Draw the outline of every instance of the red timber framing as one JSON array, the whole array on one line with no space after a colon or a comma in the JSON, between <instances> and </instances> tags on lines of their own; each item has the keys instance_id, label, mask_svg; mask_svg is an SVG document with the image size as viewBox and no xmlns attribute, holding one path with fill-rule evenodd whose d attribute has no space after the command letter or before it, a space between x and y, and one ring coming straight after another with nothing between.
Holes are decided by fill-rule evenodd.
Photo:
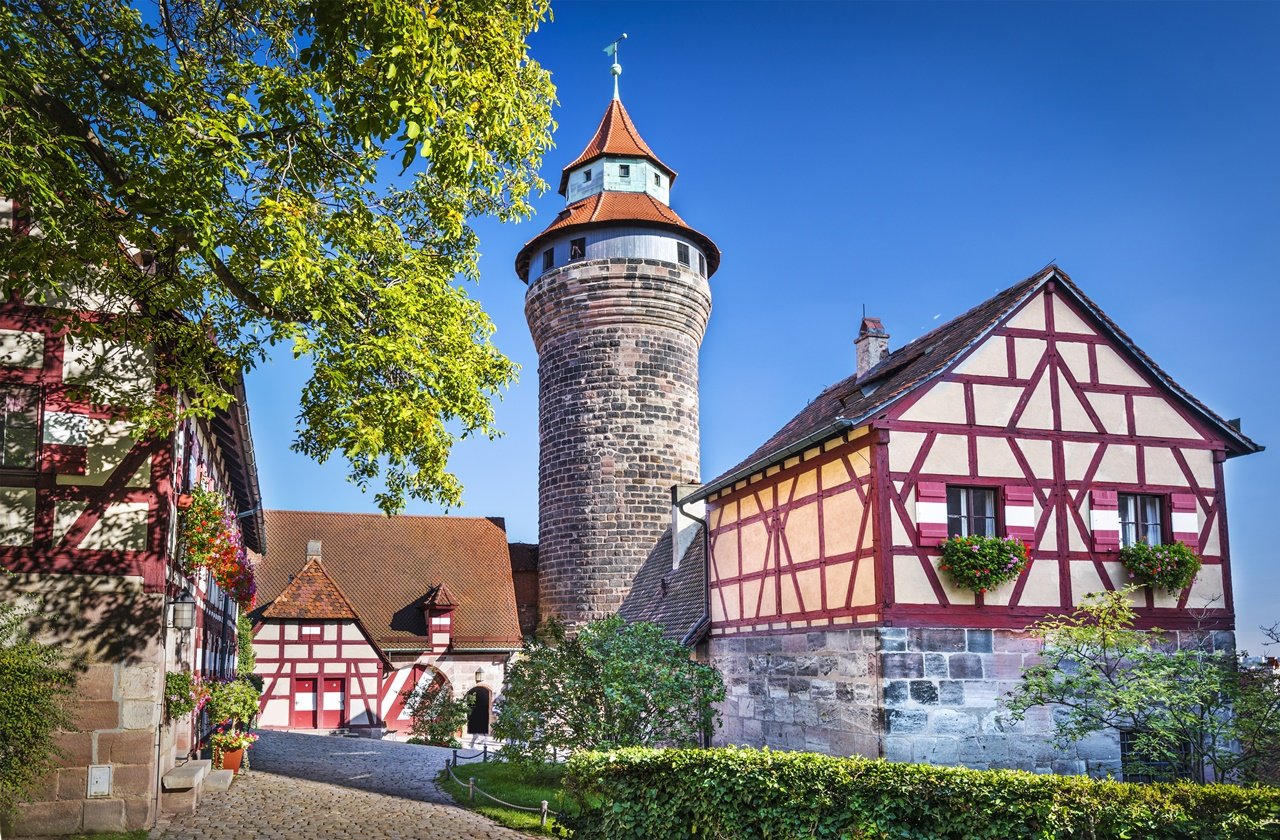
<instances>
[{"instance_id":1,"label":"red timber framing","mask_svg":"<svg viewBox=\"0 0 1280 840\"><path fill-rule=\"evenodd\" d=\"M380 705L384 668L390 665L355 621L267 619L255 627L254 644L257 661L255 672L265 680L260 704L260 726L270 729L319 728L328 729L381 725ZM304 719L316 721L311 725L299 724Z\"/></svg>"}]
</instances>

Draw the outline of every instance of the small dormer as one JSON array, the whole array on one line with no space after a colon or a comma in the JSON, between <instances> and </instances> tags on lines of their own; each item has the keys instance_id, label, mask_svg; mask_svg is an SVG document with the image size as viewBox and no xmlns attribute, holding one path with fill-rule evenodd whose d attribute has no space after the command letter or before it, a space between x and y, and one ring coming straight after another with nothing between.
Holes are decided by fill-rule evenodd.
<instances>
[{"instance_id":1,"label":"small dormer","mask_svg":"<svg viewBox=\"0 0 1280 840\"><path fill-rule=\"evenodd\" d=\"M457 605L453 596L445 585L442 583L429 589L421 604L430 648L434 652L442 652L448 648L452 640L453 613Z\"/></svg>"}]
</instances>

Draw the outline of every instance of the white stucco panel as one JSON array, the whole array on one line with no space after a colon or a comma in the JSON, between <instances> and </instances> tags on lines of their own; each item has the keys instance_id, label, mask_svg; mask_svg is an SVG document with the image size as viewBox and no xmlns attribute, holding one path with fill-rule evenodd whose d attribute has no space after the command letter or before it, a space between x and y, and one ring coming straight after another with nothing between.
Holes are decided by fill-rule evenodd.
<instances>
[{"instance_id":1,"label":"white stucco panel","mask_svg":"<svg viewBox=\"0 0 1280 840\"><path fill-rule=\"evenodd\" d=\"M982 426L1005 427L1009 422L1015 408L1024 391L1024 387L978 384L974 384L972 388L974 397L974 411L976 424Z\"/></svg>"},{"instance_id":2,"label":"white stucco panel","mask_svg":"<svg viewBox=\"0 0 1280 840\"><path fill-rule=\"evenodd\" d=\"M1135 396L1133 400L1136 433L1141 436L1188 439L1201 439L1201 435L1163 398L1155 397Z\"/></svg>"},{"instance_id":3,"label":"white stucco panel","mask_svg":"<svg viewBox=\"0 0 1280 840\"><path fill-rule=\"evenodd\" d=\"M1007 350L1006 340L1003 336L989 338L980 345L956 367L955 372L961 374L1006 377L1008 373Z\"/></svg>"},{"instance_id":4,"label":"white stucco panel","mask_svg":"<svg viewBox=\"0 0 1280 840\"><path fill-rule=\"evenodd\" d=\"M913 405L902 416L902 420L940 423L966 424L965 402L963 384L952 382L941 382L934 385Z\"/></svg>"},{"instance_id":5,"label":"white stucco panel","mask_svg":"<svg viewBox=\"0 0 1280 840\"><path fill-rule=\"evenodd\" d=\"M1005 477L1023 477L1024 473L1015 458L1008 442L1005 438L980 436L976 441L979 473L984 476Z\"/></svg>"},{"instance_id":6,"label":"white stucco panel","mask_svg":"<svg viewBox=\"0 0 1280 840\"><path fill-rule=\"evenodd\" d=\"M31 368L43 367L44 336L40 333L0 329L0 366Z\"/></svg>"},{"instance_id":7,"label":"white stucco panel","mask_svg":"<svg viewBox=\"0 0 1280 840\"><path fill-rule=\"evenodd\" d=\"M36 488L22 488L6 487L0 489L0 545L9 546L29 546L33 544L36 506Z\"/></svg>"},{"instance_id":8,"label":"white stucco panel","mask_svg":"<svg viewBox=\"0 0 1280 840\"><path fill-rule=\"evenodd\" d=\"M1147 381L1113 348L1106 344L1099 344L1096 348L1096 353L1099 382L1103 384L1139 387L1144 387L1148 385Z\"/></svg>"},{"instance_id":9,"label":"white stucco panel","mask_svg":"<svg viewBox=\"0 0 1280 840\"><path fill-rule=\"evenodd\" d=\"M1015 360L1017 376L1019 379L1026 380L1030 378L1043 356L1047 347L1047 342L1042 339L1020 337L1015 339Z\"/></svg>"},{"instance_id":10,"label":"white stucco panel","mask_svg":"<svg viewBox=\"0 0 1280 840\"><path fill-rule=\"evenodd\" d=\"M936 437L923 466L923 472L931 474L969 476L968 441L967 436L943 434Z\"/></svg>"},{"instance_id":11,"label":"white stucco panel","mask_svg":"<svg viewBox=\"0 0 1280 840\"><path fill-rule=\"evenodd\" d=\"M1046 326L1044 315L1045 308L1043 292L1040 292L1027 301L1024 305L1007 323L1007 327L1032 330L1044 330Z\"/></svg>"},{"instance_id":12,"label":"white stucco panel","mask_svg":"<svg viewBox=\"0 0 1280 840\"><path fill-rule=\"evenodd\" d=\"M145 502L111 504L105 510L102 515L85 536L79 547L83 549L140 551L146 549L147 539L147 522L149 505Z\"/></svg>"},{"instance_id":13,"label":"white stucco panel","mask_svg":"<svg viewBox=\"0 0 1280 840\"><path fill-rule=\"evenodd\" d=\"M1070 305L1060 296L1053 296L1054 329L1056 333L1065 333L1087 335L1096 335L1096 333Z\"/></svg>"}]
</instances>

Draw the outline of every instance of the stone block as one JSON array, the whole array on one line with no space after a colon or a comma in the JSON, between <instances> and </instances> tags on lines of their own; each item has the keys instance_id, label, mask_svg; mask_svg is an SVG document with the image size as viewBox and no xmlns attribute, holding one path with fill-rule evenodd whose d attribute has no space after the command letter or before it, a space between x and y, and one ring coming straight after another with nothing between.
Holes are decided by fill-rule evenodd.
<instances>
[{"instance_id":1,"label":"stone block","mask_svg":"<svg viewBox=\"0 0 1280 840\"><path fill-rule=\"evenodd\" d=\"M83 800L87 795L87 783L88 771L87 767L62 767L57 770L57 799L62 800Z\"/></svg>"},{"instance_id":2,"label":"stone block","mask_svg":"<svg viewBox=\"0 0 1280 840\"><path fill-rule=\"evenodd\" d=\"M102 729L117 729L120 725L120 704L113 700L84 700L76 703L74 712L76 727L83 732L89 732Z\"/></svg>"},{"instance_id":3,"label":"stone block","mask_svg":"<svg viewBox=\"0 0 1280 840\"><path fill-rule=\"evenodd\" d=\"M987 657L989 669L987 676L1007 680L1014 680L1019 679L1023 671L1023 654L1011 653L998 653Z\"/></svg>"},{"instance_id":4,"label":"stone block","mask_svg":"<svg viewBox=\"0 0 1280 840\"><path fill-rule=\"evenodd\" d=\"M925 628L921 629L913 628L908 631L908 650L920 651L957 652L966 650L966 633L965 629L947 628Z\"/></svg>"},{"instance_id":5,"label":"stone block","mask_svg":"<svg viewBox=\"0 0 1280 840\"><path fill-rule=\"evenodd\" d=\"M914 752L916 762L937 765L955 765L958 761L958 743L957 739L949 737L941 738L921 738L916 741Z\"/></svg>"},{"instance_id":6,"label":"stone block","mask_svg":"<svg viewBox=\"0 0 1280 840\"><path fill-rule=\"evenodd\" d=\"M91 732L58 732L53 737L53 742L63 755L61 762L67 765L87 765L94 763L93 736Z\"/></svg>"},{"instance_id":7,"label":"stone block","mask_svg":"<svg viewBox=\"0 0 1280 840\"><path fill-rule=\"evenodd\" d=\"M133 700L124 700L121 705L121 716L123 728L133 730L153 729L159 722L159 704L154 700Z\"/></svg>"},{"instance_id":8,"label":"stone block","mask_svg":"<svg viewBox=\"0 0 1280 840\"><path fill-rule=\"evenodd\" d=\"M904 708L886 709L886 731L895 734L913 734L921 732L925 729L928 721L928 713L920 709Z\"/></svg>"},{"instance_id":9,"label":"stone block","mask_svg":"<svg viewBox=\"0 0 1280 840\"><path fill-rule=\"evenodd\" d=\"M1086 769L1085 762L1077 760L1067 759L1056 759L1051 763L1052 773L1060 775L1084 775Z\"/></svg>"},{"instance_id":10,"label":"stone block","mask_svg":"<svg viewBox=\"0 0 1280 840\"><path fill-rule=\"evenodd\" d=\"M126 826L126 831L133 831L150 826L155 822L152 810L154 799L150 797L145 798L125 800Z\"/></svg>"},{"instance_id":11,"label":"stone block","mask_svg":"<svg viewBox=\"0 0 1280 840\"><path fill-rule=\"evenodd\" d=\"M988 629L969 629L967 632L967 651L977 653L991 653L993 650L993 640L992 631Z\"/></svg>"},{"instance_id":12,"label":"stone block","mask_svg":"<svg viewBox=\"0 0 1280 840\"><path fill-rule=\"evenodd\" d=\"M884 743L884 757L887 761L908 763L913 761L913 748L912 743L913 739L904 737L887 737Z\"/></svg>"},{"instance_id":13,"label":"stone block","mask_svg":"<svg viewBox=\"0 0 1280 840\"><path fill-rule=\"evenodd\" d=\"M883 628L880 630L879 649L883 652L900 652L907 650L907 632L906 628Z\"/></svg>"},{"instance_id":14,"label":"stone block","mask_svg":"<svg viewBox=\"0 0 1280 840\"><path fill-rule=\"evenodd\" d=\"M22 803L17 804L17 815L14 821L14 833L19 836L26 835L64 835L78 833L82 826L82 812L83 800L63 800L44 802Z\"/></svg>"},{"instance_id":15,"label":"stone block","mask_svg":"<svg viewBox=\"0 0 1280 840\"><path fill-rule=\"evenodd\" d=\"M909 694L909 683L905 680L893 680L885 683L884 694L884 702L886 706L896 706L906 704Z\"/></svg>"},{"instance_id":16,"label":"stone block","mask_svg":"<svg viewBox=\"0 0 1280 840\"><path fill-rule=\"evenodd\" d=\"M1024 631L1006 630L993 630L993 649L997 652L1036 653L1041 650L1041 643Z\"/></svg>"},{"instance_id":17,"label":"stone block","mask_svg":"<svg viewBox=\"0 0 1280 840\"><path fill-rule=\"evenodd\" d=\"M870 676L871 670L867 655L860 652L851 652L839 658L836 670L840 675L846 677L861 678Z\"/></svg>"},{"instance_id":18,"label":"stone block","mask_svg":"<svg viewBox=\"0 0 1280 840\"><path fill-rule=\"evenodd\" d=\"M133 731L99 733L98 738L98 754L102 763L123 764L136 764L150 761L154 748L154 735L151 731Z\"/></svg>"},{"instance_id":19,"label":"stone block","mask_svg":"<svg viewBox=\"0 0 1280 840\"><path fill-rule=\"evenodd\" d=\"M887 679L907 679L923 677L923 656L919 653L886 653L881 655L881 675Z\"/></svg>"},{"instance_id":20,"label":"stone block","mask_svg":"<svg viewBox=\"0 0 1280 840\"><path fill-rule=\"evenodd\" d=\"M915 702L924 705L937 705L939 697L937 684L929 680L914 680L910 682L910 697Z\"/></svg>"},{"instance_id":21,"label":"stone block","mask_svg":"<svg viewBox=\"0 0 1280 840\"><path fill-rule=\"evenodd\" d=\"M950 678L957 679L975 680L983 678L982 656L978 654L964 653L958 653L950 655L949 662Z\"/></svg>"},{"instance_id":22,"label":"stone block","mask_svg":"<svg viewBox=\"0 0 1280 840\"><path fill-rule=\"evenodd\" d=\"M1216 652L1225 652L1234 654L1236 648L1235 633L1231 631L1219 630L1221 631L1213 631L1212 635L1213 647Z\"/></svg>"},{"instance_id":23,"label":"stone block","mask_svg":"<svg viewBox=\"0 0 1280 840\"><path fill-rule=\"evenodd\" d=\"M153 664L141 664L123 667L120 677L120 698L125 699L147 699L153 702L161 696L162 673L159 667Z\"/></svg>"},{"instance_id":24,"label":"stone block","mask_svg":"<svg viewBox=\"0 0 1280 840\"><path fill-rule=\"evenodd\" d=\"M115 666L110 664L96 664L87 666L78 679L76 685L76 691L79 698L83 701L109 701L115 697Z\"/></svg>"},{"instance_id":25,"label":"stone block","mask_svg":"<svg viewBox=\"0 0 1280 840\"><path fill-rule=\"evenodd\" d=\"M83 831L91 833L124 832L127 828L125 802L121 800L105 799L98 800L86 800L83 804Z\"/></svg>"},{"instance_id":26,"label":"stone block","mask_svg":"<svg viewBox=\"0 0 1280 840\"><path fill-rule=\"evenodd\" d=\"M195 813L199 798L199 787L180 791L165 791L161 793L160 802L161 813L173 815Z\"/></svg>"},{"instance_id":27,"label":"stone block","mask_svg":"<svg viewBox=\"0 0 1280 840\"><path fill-rule=\"evenodd\" d=\"M155 763L113 765L113 795L125 798L133 796L142 796L149 795L153 790L155 774Z\"/></svg>"},{"instance_id":28,"label":"stone block","mask_svg":"<svg viewBox=\"0 0 1280 840\"><path fill-rule=\"evenodd\" d=\"M947 655L942 653L926 653L924 656L924 676L934 678L945 677L949 676L949 670L947 660Z\"/></svg>"},{"instance_id":29,"label":"stone block","mask_svg":"<svg viewBox=\"0 0 1280 840\"><path fill-rule=\"evenodd\" d=\"M979 724L974 715L964 711L949 709L938 709L930 714L930 728L934 733L953 736L976 736L979 732Z\"/></svg>"},{"instance_id":30,"label":"stone block","mask_svg":"<svg viewBox=\"0 0 1280 840\"><path fill-rule=\"evenodd\" d=\"M815 652L830 650L831 648L828 641L828 634L825 632L811 632L806 635L806 646L808 651Z\"/></svg>"},{"instance_id":31,"label":"stone block","mask_svg":"<svg viewBox=\"0 0 1280 840\"><path fill-rule=\"evenodd\" d=\"M963 706L965 703L964 683L958 681L944 680L938 683L939 703L943 705L956 706Z\"/></svg>"}]
</instances>

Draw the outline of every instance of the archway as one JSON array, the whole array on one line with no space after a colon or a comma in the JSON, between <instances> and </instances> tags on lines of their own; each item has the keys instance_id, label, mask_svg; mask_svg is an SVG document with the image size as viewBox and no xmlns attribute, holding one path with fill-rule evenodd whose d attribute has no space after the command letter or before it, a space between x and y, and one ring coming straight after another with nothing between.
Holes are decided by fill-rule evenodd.
<instances>
[{"instance_id":1,"label":"archway","mask_svg":"<svg viewBox=\"0 0 1280 840\"><path fill-rule=\"evenodd\" d=\"M490 712L492 697L492 692L486 687L477 687L470 690L466 696L472 701L467 723L467 735L488 735L490 730Z\"/></svg>"}]
</instances>

